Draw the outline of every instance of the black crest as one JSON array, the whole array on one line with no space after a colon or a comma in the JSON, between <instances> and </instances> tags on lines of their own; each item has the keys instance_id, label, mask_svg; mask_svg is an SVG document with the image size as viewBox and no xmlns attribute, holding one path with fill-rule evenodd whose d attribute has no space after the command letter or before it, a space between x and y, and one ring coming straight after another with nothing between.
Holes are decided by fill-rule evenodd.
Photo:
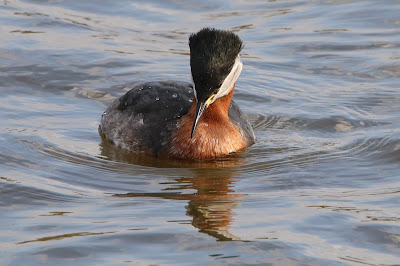
<instances>
[{"instance_id":1,"label":"black crest","mask_svg":"<svg viewBox=\"0 0 400 266\"><path fill-rule=\"evenodd\" d=\"M240 38L234 33L229 31L205 28L189 37L190 54L190 61L193 80L195 84L197 92L205 92L201 94L205 96L215 93L231 70L238 55L243 48L243 44Z\"/></svg>"}]
</instances>

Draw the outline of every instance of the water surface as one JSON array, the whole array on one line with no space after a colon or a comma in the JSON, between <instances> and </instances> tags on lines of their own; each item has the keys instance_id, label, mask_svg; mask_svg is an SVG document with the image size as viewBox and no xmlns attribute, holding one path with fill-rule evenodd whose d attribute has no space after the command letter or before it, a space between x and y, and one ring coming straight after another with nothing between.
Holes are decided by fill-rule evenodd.
<instances>
[{"instance_id":1,"label":"water surface","mask_svg":"<svg viewBox=\"0 0 400 266\"><path fill-rule=\"evenodd\" d=\"M160 1L25 1L7 0L0 4L0 265L34 265L44 263L52 265L113 264L153 265L250 264L301 265L400 265L400 63L400 1L329 0L325 1ZM129 84L140 81L168 79L190 81L188 36L205 26L230 29L241 36L246 45L241 55L244 67L236 87L234 99L248 116L256 132L257 143L241 154L206 163L161 160L131 155L102 140L97 131L101 114L113 99L125 93Z\"/></svg>"}]
</instances>

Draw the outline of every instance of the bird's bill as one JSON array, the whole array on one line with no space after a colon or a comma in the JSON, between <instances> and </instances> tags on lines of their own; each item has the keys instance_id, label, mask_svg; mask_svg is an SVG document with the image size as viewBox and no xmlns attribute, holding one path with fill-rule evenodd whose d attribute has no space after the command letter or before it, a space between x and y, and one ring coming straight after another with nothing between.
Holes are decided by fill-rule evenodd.
<instances>
[{"instance_id":1,"label":"bird's bill","mask_svg":"<svg viewBox=\"0 0 400 266\"><path fill-rule=\"evenodd\" d=\"M205 101L199 101L197 102L196 111L195 115L192 129L191 134L191 138L193 138L194 133L199 122L204 113L204 112L213 101L213 100L216 95L217 94L213 94Z\"/></svg>"}]
</instances>

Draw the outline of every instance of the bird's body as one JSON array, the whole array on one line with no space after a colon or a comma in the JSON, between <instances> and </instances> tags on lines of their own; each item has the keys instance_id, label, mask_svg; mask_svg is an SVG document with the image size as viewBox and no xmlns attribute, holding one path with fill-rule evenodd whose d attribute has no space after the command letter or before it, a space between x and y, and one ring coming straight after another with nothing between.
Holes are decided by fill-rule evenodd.
<instances>
[{"instance_id":1,"label":"bird's body","mask_svg":"<svg viewBox=\"0 0 400 266\"><path fill-rule=\"evenodd\" d=\"M196 90L191 83L171 81L142 83L134 86L131 90L111 104L102 116L100 128L102 134L116 145L135 153L166 158L209 159L227 155L241 150L255 143L255 137L252 127L237 105L231 100L233 95L236 80L240 73L242 66L238 56L242 44L239 38L231 32L204 29L190 38L192 74ZM227 37L232 38L232 35L240 41L240 46L233 51L224 52L230 48L219 47L216 41L220 41ZM204 46L222 49L215 55L203 54ZM227 56L231 53L229 62L216 61L218 67L214 68L214 56L220 57ZM202 64L208 64L205 68Z\"/></svg>"}]
</instances>

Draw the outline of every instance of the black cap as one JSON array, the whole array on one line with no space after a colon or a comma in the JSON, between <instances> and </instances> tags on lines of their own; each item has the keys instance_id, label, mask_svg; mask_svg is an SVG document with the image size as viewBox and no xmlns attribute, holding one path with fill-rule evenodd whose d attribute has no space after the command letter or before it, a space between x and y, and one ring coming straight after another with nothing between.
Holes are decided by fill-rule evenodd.
<instances>
[{"instance_id":1,"label":"black cap","mask_svg":"<svg viewBox=\"0 0 400 266\"><path fill-rule=\"evenodd\" d=\"M209 96L217 92L226 77L230 72L235 62L236 57L238 56L243 47L243 44L240 38L232 32L228 31L208 28L204 28L198 32L191 35L189 39L190 53L190 58L191 70L196 90L198 100L207 100Z\"/></svg>"}]
</instances>

